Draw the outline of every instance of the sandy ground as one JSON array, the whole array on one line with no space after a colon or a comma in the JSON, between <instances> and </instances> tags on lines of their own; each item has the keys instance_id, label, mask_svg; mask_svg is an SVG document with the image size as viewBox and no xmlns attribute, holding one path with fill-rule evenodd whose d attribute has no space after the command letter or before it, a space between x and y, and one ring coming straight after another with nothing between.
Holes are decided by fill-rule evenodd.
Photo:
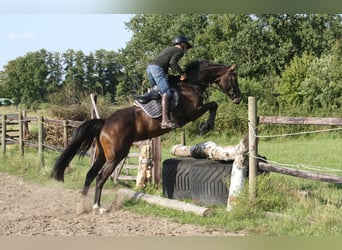
<instances>
[{"instance_id":1,"label":"sandy ground","mask_svg":"<svg viewBox=\"0 0 342 250\"><path fill-rule=\"evenodd\" d=\"M86 202L87 212L79 214L78 209L80 194L78 191L65 189L62 184L58 184L51 186L41 186L23 181L22 178L3 173L0 173L0 236L6 236L10 235L15 236L33 236L37 235L42 236L159 236L241 236L241 234L230 233L217 230L208 229L199 226L187 224L178 224L169 219L159 218L136 214L122 209L110 209L110 211L103 214L93 213L91 210L93 194L90 193ZM103 204L105 207L110 208L112 204Z\"/></svg>"}]
</instances>

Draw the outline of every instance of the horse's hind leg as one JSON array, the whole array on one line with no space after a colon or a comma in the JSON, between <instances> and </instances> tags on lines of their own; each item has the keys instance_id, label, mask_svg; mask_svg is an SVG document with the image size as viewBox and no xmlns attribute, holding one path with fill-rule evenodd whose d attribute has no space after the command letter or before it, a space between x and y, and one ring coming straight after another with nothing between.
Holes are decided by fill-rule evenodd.
<instances>
[{"instance_id":1,"label":"horse's hind leg","mask_svg":"<svg viewBox=\"0 0 342 250\"><path fill-rule=\"evenodd\" d=\"M101 169L105 162L105 158L103 154L100 154L95 161L91 168L87 173L84 185L82 192L82 195L86 196L88 192L90 186L93 181Z\"/></svg>"},{"instance_id":2,"label":"horse's hind leg","mask_svg":"<svg viewBox=\"0 0 342 250\"><path fill-rule=\"evenodd\" d=\"M76 208L76 212L79 214L86 212L86 196L89 190L91 184L95 178L105 162L105 159L103 154L98 156L91 168L88 172L86 176L86 178L83 189L82 189L80 201L78 203Z\"/></svg>"},{"instance_id":3,"label":"horse's hind leg","mask_svg":"<svg viewBox=\"0 0 342 250\"><path fill-rule=\"evenodd\" d=\"M93 209L99 209L101 213L102 212L106 210L105 209L101 209L100 206L101 196L103 187L106 181L113 172L120 161L114 160L110 161L107 161L104 166L100 172L97 176L96 181L96 185L94 201Z\"/></svg>"}]
</instances>

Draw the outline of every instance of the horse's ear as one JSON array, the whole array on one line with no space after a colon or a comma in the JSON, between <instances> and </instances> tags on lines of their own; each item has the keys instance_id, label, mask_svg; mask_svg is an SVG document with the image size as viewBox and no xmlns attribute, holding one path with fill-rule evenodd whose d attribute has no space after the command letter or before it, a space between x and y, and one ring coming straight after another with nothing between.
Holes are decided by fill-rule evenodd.
<instances>
[{"instance_id":1,"label":"horse's ear","mask_svg":"<svg viewBox=\"0 0 342 250\"><path fill-rule=\"evenodd\" d=\"M231 71L233 71L235 69L236 65L237 64L234 64L230 66L228 70Z\"/></svg>"}]
</instances>

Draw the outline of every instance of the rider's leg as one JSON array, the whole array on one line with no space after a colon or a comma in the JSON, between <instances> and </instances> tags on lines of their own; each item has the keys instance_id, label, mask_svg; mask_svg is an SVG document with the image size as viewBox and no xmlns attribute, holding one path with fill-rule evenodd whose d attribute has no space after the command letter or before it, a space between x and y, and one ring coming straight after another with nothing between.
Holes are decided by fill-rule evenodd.
<instances>
[{"instance_id":1,"label":"rider's leg","mask_svg":"<svg viewBox=\"0 0 342 250\"><path fill-rule=\"evenodd\" d=\"M170 120L169 111L169 100L172 94L169 88L169 86L166 74L164 70L160 67L156 65L149 65L147 69L147 75L151 84L156 83L158 86L162 95L162 118L161 127L162 129L169 128L175 128L175 124L174 122Z\"/></svg>"},{"instance_id":2,"label":"rider's leg","mask_svg":"<svg viewBox=\"0 0 342 250\"><path fill-rule=\"evenodd\" d=\"M146 70L147 76L148 79L152 88L157 85L156 81L154 80L154 76L156 73L155 74L156 70L155 65L148 65Z\"/></svg>"},{"instance_id":3,"label":"rider's leg","mask_svg":"<svg viewBox=\"0 0 342 250\"><path fill-rule=\"evenodd\" d=\"M163 93L165 94L162 94L162 118L161 127L162 129L171 128L175 128L175 124L171 119L170 121L169 112L169 98L170 98L167 93Z\"/></svg>"}]
</instances>

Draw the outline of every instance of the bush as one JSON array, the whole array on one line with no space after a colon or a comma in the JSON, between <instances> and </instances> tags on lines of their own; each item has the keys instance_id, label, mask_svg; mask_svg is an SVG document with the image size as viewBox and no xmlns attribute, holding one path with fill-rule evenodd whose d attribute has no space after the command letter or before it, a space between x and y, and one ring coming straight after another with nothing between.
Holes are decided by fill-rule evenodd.
<instances>
[{"instance_id":1,"label":"bush","mask_svg":"<svg viewBox=\"0 0 342 250\"><path fill-rule=\"evenodd\" d=\"M91 118L91 102L89 97L87 97L82 100L79 104L63 105L63 103L60 104L62 105L57 105L51 108L51 114L58 119L67 120L65 119L79 121L83 121ZM120 107L114 105L106 101L104 98L100 97L97 101L97 107L99 114L101 118L105 118L107 117L113 112Z\"/></svg>"},{"instance_id":2,"label":"bush","mask_svg":"<svg viewBox=\"0 0 342 250\"><path fill-rule=\"evenodd\" d=\"M338 112L342 105L342 77L341 60L338 55L332 53L330 54L324 55L320 58L317 58L308 54L305 54L301 57L295 57L290 64L285 70L280 82L276 87L280 95L278 99L281 110L299 110L304 114L310 113L311 117L314 114L327 116L329 114L330 116Z\"/></svg>"},{"instance_id":3,"label":"bush","mask_svg":"<svg viewBox=\"0 0 342 250\"><path fill-rule=\"evenodd\" d=\"M90 118L90 105L78 104L73 104L75 105L61 106L56 106L51 108L51 114L58 119L65 120L69 120L82 121Z\"/></svg>"}]
</instances>

